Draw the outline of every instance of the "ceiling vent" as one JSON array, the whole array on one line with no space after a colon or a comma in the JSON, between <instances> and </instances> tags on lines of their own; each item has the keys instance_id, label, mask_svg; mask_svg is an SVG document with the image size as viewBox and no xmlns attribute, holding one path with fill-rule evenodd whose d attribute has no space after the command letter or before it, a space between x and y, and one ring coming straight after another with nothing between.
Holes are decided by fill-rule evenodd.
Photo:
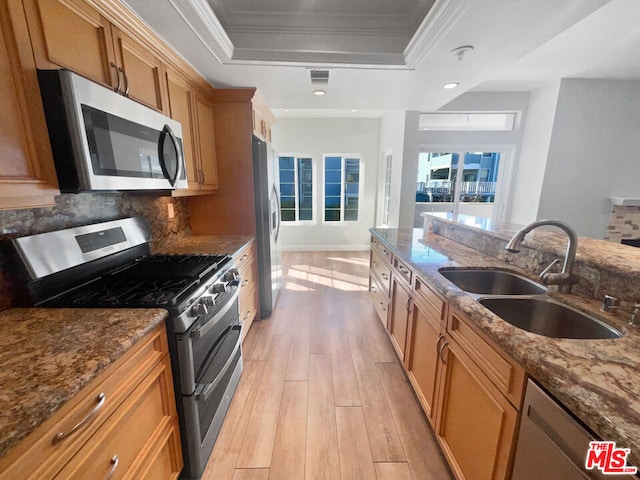
<instances>
[{"instance_id":1,"label":"ceiling vent","mask_svg":"<svg viewBox=\"0 0 640 480\"><path fill-rule=\"evenodd\" d=\"M310 72L311 85L327 85L329 80L329 70L322 70L312 69Z\"/></svg>"}]
</instances>

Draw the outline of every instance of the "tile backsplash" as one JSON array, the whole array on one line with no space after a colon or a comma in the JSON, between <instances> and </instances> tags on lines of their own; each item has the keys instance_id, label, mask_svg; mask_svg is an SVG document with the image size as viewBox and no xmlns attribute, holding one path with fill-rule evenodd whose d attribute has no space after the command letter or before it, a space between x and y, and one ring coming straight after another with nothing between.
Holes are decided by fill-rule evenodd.
<instances>
[{"instance_id":1,"label":"tile backsplash","mask_svg":"<svg viewBox=\"0 0 640 480\"><path fill-rule=\"evenodd\" d=\"M179 237L190 233L188 208L186 199L164 196L122 193L82 193L80 194L64 194L56 197L56 203L54 207L18 210L0 211L0 242L8 239L133 216L143 216L149 221L153 243L159 243L170 237ZM0 250L0 309L14 306L15 298L13 293L14 289L11 280L4 267L7 263L4 250ZM169 218L169 203L173 203L173 218Z\"/></svg>"},{"instance_id":2,"label":"tile backsplash","mask_svg":"<svg viewBox=\"0 0 640 480\"><path fill-rule=\"evenodd\" d=\"M608 227L605 236L605 240L611 241L619 244L623 239L636 239L640 238L640 206L613 206L610 214Z\"/></svg>"}]
</instances>

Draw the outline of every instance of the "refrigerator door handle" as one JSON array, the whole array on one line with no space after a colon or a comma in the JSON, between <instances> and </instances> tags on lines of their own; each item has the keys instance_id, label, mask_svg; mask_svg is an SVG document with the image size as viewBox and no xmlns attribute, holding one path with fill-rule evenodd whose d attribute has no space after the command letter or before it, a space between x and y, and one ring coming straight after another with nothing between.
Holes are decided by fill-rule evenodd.
<instances>
[{"instance_id":1,"label":"refrigerator door handle","mask_svg":"<svg viewBox=\"0 0 640 480\"><path fill-rule=\"evenodd\" d=\"M276 199L275 226L275 230L274 241L277 242L278 240L281 220L280 215L280 211L281 209L279 196L275 184L272 190L272 196ZM273 211L272 213L272 219L273 217Z\"/></svg>"}]
</instances>

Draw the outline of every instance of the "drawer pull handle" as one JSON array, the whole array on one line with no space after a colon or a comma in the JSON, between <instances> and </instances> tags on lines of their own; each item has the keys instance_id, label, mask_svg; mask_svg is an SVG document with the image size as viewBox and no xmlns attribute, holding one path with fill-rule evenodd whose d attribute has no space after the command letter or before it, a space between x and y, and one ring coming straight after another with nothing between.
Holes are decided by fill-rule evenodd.
<instances>
[{"instance_id":1,"label":"drawer pull handle","mask_svg":"<svg viewBox=\"0 0 640 480\"><path fill-rule=\"evenodd\" d=\"M436 345L436 352L439 352L440 344L440 342L444 339L444 335L442 334L440 334L437 340Z\"/></svg>"},{"instance_id":2,"label":"drawer pull handle","mask_svg":"<svg viewBox=\"0 0 640 480\"><path fill-rule=\"evenodd\" d=\"M374 266L378 266L378 263L376 261L372 261L372 263Z\"/></svg>"},{"instance_id":3,"label":"drawer pull handle","mask_svg":"<svg viewBox=\"0 0 640 480\"><path fill-rule=\"evenodd\" d=\"M98 402L96 406L81 420L72 428L67 433L61 432L57 433L52 440L52 444L55 445L61 442L71 435L75 433L88 423L93 416L104 406L106 399L105 393L101 392L96 399Z\"/></svg>"},{"instance_id":4,"label":"drawer pull handle","mask_svg":"<svg viewBox=\"0 0 640 480\"><path fill-rule=\"evenodd\" d=\"M249 282L249 279L246 279L242 282L241 287L245 287Z\"/></svg>"},{"instance_id":5,"label":"drawer pull handle","mask_svg":"<svg viewBox=\"0 0 640 480\"><path fill-rule=\"evenodd\" d=\"M375 285L371 285L371 291L376 292L377 292L377 287L376 289Z\"/></svg>"},{"instance_id":6,"label":"drawer pull handle","mask_svg":"<svg viewBox=\"0 0 640 480\"><path fill-rule=\"evenodd\" d=\"M398 269L402 274L407 275L411 272L410 271L401 265L398 265Z\"/></svg>"},{"instance_id":7,"label":"drawer pull handle","mask_svg":"<svg viewBox=\"0 0 640 480\"><path fill-rule=\"evenodd\" d=\"M243 319L244 320L245 320L250 316L251 312L251 310L247 310L247 311L244 316Z\"/></svg>"},{"instance_id":8,"label":"drawer pull handle","mask_svg":"<svg viewBox=\"0 0 640 480\"><path fill-rule=\"evenodd\" d=\"M383 254L386 256L390 255L389 254L389 252L385 249L383 249Z\"/></svg>"},{"instance_id":9,"label":"drawer pull handle","mask_svg":"<svg viewBox=\"0 0 640 480\"><path fill-rule=\"evenodd\" d=\"M105 480L109 480L113 475L119 463L119 459L117 455L115 455L111 458L110 462L112 465L110 469L105 478Z\"/></svg>"},{"instance_id":10,"label":"drawer pull handle","mask_svg":"<svg viewBox=\"0 0 640 480\"><path fill-rule=\"evenodd\" d=\"M385 311L387 310L386 306L384 302L380 302L381 308L384 312Z\"/></svg>"},{"instance_id":11,"label":"drawer pull handle","mask_svg":"<svg viewBox=\"0 0 640 480\"><path fill-rule=\"evenodd\" d=\"M443 358L442 354L445 348L446 347L448 346L448 342L446 340L442 345L439 350L439 356L442 362L446 365L446 361L445 358Z\"/></svg>"},{"instance_id":12,"label":"drawer pull handle","mask_svg":"<svg viewBox=\"0 0 640 480\"><path fill-rule=\"evenodd\" d=\"M248 254L244 254L239 260L241 262L245 260L246 260L246 259L248 256Z\"/></svg>"},{"instance_id":13,"label":"drawer pull handle","mask_svg":"<svg viewBox=\"0 0 640 480\"><path fill-rule=\"evenodd\" d=\"M387 274L385 273L381 273L381 275L384 280L388 280L389 278Z\"/></svg>"}]
</instances>

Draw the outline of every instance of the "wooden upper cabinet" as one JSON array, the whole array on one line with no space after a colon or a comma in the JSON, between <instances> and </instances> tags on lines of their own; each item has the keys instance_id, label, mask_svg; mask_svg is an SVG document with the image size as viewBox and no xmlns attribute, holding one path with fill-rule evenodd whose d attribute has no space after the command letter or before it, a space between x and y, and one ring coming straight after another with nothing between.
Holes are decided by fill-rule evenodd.
<instances>
[{"instance_id":1,"label":"wooden upper cabinet","mask_svg":"<svg viewBox=\"0 0 640 480\"><path fill-rule=\"evenodd\" d=\"M129 97L154 109L168 113L163 77L164 66L160 60L134 39L113 25L101 14L81 0L24 0L37 67L43 69L53 69L63 67L120 92Z\"/></svg>"},{"instance_id":2,"label":"wooden upper cabinet","mask_svg":"<svg viewBox=\"0 0 640 480\"><path fill-rule=\"evenodd\" d=\"M54 69L62 67L69 69L106 86L115 88L118 82L110 22L82 0L24 0L37 67L41 69Z\"/></svg>"},{"instance_id":3,"label":"wooden upper cabinet","mask_svg":"<svg viewBox=\"0 0 640 480\"><path fill-rule=\"evenodd\" d=\"M218 181L215 142L215 138L213 108L212 102L196 91L195 94L195 112L199 153L200 154L201 188L210 190L218 188Z\"/></svg>"},{"instance_id":4,"label":"wooden upper cabinet","mask_svg":"<svg viewBox=\"0 0 640 480\"><path fill-rule=\"evenodd\" d=\"M271 130L273 123L275 123L275 118L266 102L259 92L256 93L252 100L252 108L253 134L262 140L271 143L272 139Z\"/></svg>"},{"instance_id":5,"label":"wooden upper cabinet","mask_svg":"<svg viewBox=\"0 0 640 480\"><path fill-rule=\"evenodd\" d=\"M42 109L35 67L25 16L20 2L0 2L0 89L3 98L0 113L0 209L11 209L54 205L53 196L59 194L44 114Z\"/></svg>"},{"instance_id":6,"label":"wooden upper cabinet","mask_svg":"<svg viewBox=\"0 0 640 480\"><path fill-rule=\"evenodd\" d=\"M183 77L172 70L167 70L166 74L169 106L169 113L171 118L179 122L182 128L183 155L184 154L188 185L190 190L199 189L198 176L199 175L198 168L199 153L195 151L195 143L194 101L194 97L191 84Z\"/></svg>"},{"instance_id":7,"label":"wooden upper cabinet","mask_svg":"<svg viewBox=\"0 0 640 480\"><path fill-rule=\"evenodd\" d=\"M112 26L112 34L115 51L116 62L121 74L121 82L120 90L123 94L155 109L168 113L166 105L166 94L163 85L164 66L162 62L141 45L116 27Z\"/></svg>"},{"instance_id":8,"label":"wooden upper cabinet","mask_svg":"<svg viewBox=\"0 0 640 480\"><path fill-rule=\"evenodd\" d=\"M212 103L192 85L190 81L177 72L167 68L166 75L166 83L168 94L168 101L171 118L181 123L182 127L184 156L187 174L188 188L177 190L171 193L175 196L182 196L204 194L209 194L218 190L218 179L215 147L213 109Z\"/></svg>"}]
</instances>

